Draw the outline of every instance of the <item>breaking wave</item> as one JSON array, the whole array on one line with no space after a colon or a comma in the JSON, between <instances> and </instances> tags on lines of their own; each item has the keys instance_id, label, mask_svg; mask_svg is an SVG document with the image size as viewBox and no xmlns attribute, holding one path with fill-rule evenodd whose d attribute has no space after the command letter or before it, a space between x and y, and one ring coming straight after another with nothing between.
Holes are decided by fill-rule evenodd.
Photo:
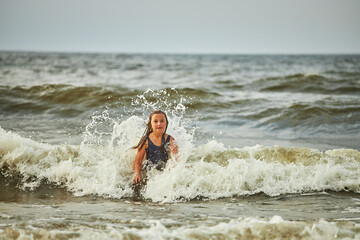
<instances>
[{"instance_id":1,"label":"breaking wave","mask_svg":"<svg viewBox=\"0 0 360 240\"><path fill-rule=\"evenodd\" d=\"M325 190L360 192L360 152L352 149L332 149L324 152L316 149L302 148L294 148L278 146L268 147L259 145L242 148L226 148L220 143L214 141L195 147L193 143L193 133L185 130L181 123L181 119L174 115L170 116L168 132L175 138L179 146L179 161L171 159L163 172L153 171L148 172L149 179L142 193L145 198L155 202L172 202L203 198L214 199L235 196L251 195L261 193L272 196L290 193L316 192ZM113 121L113 130L107 140L100 138L101 134L89 123L84 141L79 145L53 145L37 142L0 128L0 165L3 177L10 178L17 174L21 176L19 187L25 190L37 189L44 180L63 187L77 196L92 195L114 198L124 198L131 197L133 193L132 181L133 175L132 165L136 152L130 148L135 145L142 133L145 119L133 116L119 123Z\"/></svg>"},{"instance_id":2,"label":"breaking wave","mask_svg":"<svg viewBox=\"0 0 360 240\"><path fill-rule=\"evenodd\" d=\"M332 222L323 220L311 221L290 221L282 219L280 216L274 216L269 219L264 219L252 217L246 218L241 218L227 222L220 223L212 226L199 226L195 227L181 226L175 226L168 228L169 223L165 222L166 218L162 221L156 220L152 220L145 223L146 227L138 228L131 228L119 229L108 226L104 229L96 229L88 227L80 229L59 230L59 229L46 230L39 227L34 227L26 229L22 229L18 227L12 226L6 228L0 232L0 236L4 238L12 238L15 236L21 238L31 238L35 236L46 239L62 239L67 238L90 239L167 239L208 239L216 237L216 239L314 239L358 239L359 235L358 229L359 225L354 223Z\"/></svg>"}]
</instances>

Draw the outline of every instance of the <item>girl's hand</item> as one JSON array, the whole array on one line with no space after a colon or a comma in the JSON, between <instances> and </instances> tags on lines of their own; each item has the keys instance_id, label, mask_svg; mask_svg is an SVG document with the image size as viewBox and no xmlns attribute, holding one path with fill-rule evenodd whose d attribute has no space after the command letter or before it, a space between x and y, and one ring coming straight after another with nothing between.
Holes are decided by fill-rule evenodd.
<instances>
[{"instance_id":1,"label":"girl's hand","mask_svg":"<svg viewBox=\"0 0 360 240\"><path fill-rule=\"evenodd\" d=\"M141 177L139 173L138 172L134 178L133 182L135 183L133 184L139 183L141 181Z\"/></svg>"}]
</instances>

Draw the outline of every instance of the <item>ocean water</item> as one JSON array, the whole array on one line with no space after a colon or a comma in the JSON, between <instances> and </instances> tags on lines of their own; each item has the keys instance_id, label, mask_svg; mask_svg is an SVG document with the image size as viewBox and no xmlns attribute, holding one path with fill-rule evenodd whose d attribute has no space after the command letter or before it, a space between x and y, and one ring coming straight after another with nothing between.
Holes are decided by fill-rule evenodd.
<instances>
[{"instance_id":1,"label":"ocean water","mask_svg":"<svg viewBox=\"0 0 360 240\"><path fill-rule=\"evenodd\" d=\"M0 239L360 239L360 55L187 55L155 54L101 54L0 52ZM148 182L139 194L134 194L132 179L134 175L132 166L136 152L130 148L139 141L150 112L159 108L167 113L169 120L168 133L174 137L179 147L178 161L170 159L164 171L148 171Z\"/></svg>"}]
</instances>

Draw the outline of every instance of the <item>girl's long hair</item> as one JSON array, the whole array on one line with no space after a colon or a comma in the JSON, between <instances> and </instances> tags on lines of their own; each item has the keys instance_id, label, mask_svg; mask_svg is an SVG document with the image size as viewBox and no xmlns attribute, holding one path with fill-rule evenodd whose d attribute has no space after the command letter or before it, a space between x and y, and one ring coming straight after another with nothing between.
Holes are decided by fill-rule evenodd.
<instances>
[{"instance_id":1,"label":"girl's long hair","mask_svg":"<svg viewBox=\"0 0 360 240\"><path fill-rule=\"evenodd\" d=\"M168 125L168 119L166 115L163 111L159 110L155 110L157 111L154 111L150 114L148 122L146 125L146 129L145 129L144 133L139 142L136 146L132 147L134 149L142 149L146 141L150 134L153 130L151 124L151 120L153 115L158 114L162 114L165 116L166 122L166 127L164 132L162 136L161 144L160 148L162 153L166 152L165 151L165 146L164 148L165 140L164 135L165 135Z\"/></svg>"}]
</instances>

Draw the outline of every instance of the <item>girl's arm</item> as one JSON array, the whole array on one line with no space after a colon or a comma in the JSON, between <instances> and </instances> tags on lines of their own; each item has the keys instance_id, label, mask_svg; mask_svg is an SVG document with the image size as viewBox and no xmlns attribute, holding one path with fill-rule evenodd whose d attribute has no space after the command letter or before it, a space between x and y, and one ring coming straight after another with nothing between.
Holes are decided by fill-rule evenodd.
<instances>
[{"instance_id":1,"label":"girl's arm","mask_svg":"<svg viewBox=\"0 0 360 240\"><path fill-rule=\"evenodd\" d=\"M140 182L141 181L140 170L142 163L142 162L144 158L146 147L147 144L144 144L141 149L138 148L137 154L135 158L134 165L134 169L136 173L136 176L135 176L133 181L135 184Z\"/></svg>"}]
</instances>

